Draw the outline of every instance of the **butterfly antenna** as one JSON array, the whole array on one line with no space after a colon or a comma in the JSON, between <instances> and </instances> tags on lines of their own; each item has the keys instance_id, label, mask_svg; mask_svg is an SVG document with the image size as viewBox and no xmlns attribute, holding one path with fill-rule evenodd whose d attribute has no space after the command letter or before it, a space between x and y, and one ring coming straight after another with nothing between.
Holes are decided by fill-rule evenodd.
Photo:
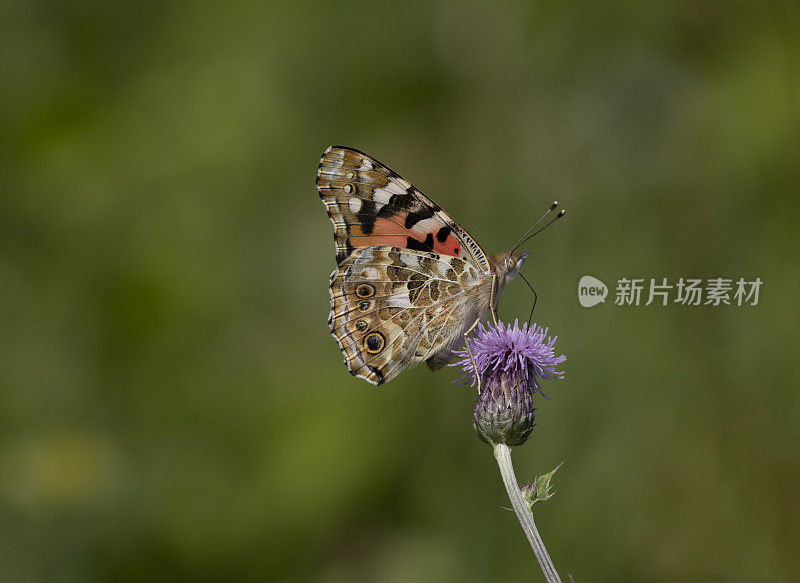
<instances>
[{"instance_id":1,"label":"butterfly antenna","mask_svg":"<svg viewBox=\"0 0 800 583\"><path fill-rule=\"evenodd\" d=\"M537 227L558 205L558 201L554 201L550 207L534 225L528 229L512 248L511 251L512 252L526 239L527 235Z\"/></svg>"},{"instance_id":2,"label":"butterfly antenna","mask_svg":"<svg viewBox=\"0 0 800 583\"><path fill-rule=\"evenodd\" d=\"M524 281L533 293L534 299L530 314L528 320L528 327L530 325L535 307L538 297L537 293L529 282L522 273L518 273L519 277Z\"/></svg>"},{"instance_id":3,"label":"butterfly antenna","mask_svg":"<svg viewBox=\"0 0 800 583\"><path fill-rule=\"evenodd\" d=\"M515 248L522 244L531 238L535 236L543 231L550 226L556 221L562 217L566 214L566 210L562 209L555 217L543 226L531 234L526 237L518 243L514 248Z\"/></svg>"}]
</instances>

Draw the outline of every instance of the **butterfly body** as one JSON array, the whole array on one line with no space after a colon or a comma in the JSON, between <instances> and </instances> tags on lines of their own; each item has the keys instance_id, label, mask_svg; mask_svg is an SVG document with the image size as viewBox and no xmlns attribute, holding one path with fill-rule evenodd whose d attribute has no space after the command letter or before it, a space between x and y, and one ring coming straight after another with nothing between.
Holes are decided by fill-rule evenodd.
<instances>
[{"instance_id":1,"label":"butterfly body","mask_svg":"<svg viewBox=\"0 0 800 583\"><path fill-rule=\"evenodd\" d=\"M508 281L517 274L527 255L509 252L489 257L461 226L437 205L397 174L362 152L345 147L330 147L321 158L317 179L318 190L333 224L337 266L330 278L331 311L328 324L351 373L376 385L389 381L405 369L424 361L434 370L452 360L451 351L463 343L464 335L477 320L485 320L497 306L500 294Z\"/></svg>"}]
</instances>

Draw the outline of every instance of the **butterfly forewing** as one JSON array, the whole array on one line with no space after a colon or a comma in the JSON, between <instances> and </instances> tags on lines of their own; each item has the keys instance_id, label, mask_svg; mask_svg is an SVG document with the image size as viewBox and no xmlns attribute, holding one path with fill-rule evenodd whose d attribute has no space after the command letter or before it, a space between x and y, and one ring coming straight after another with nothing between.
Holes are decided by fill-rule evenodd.
<instances>
[{"instance_id":1,"label":"butterfly forewing","mask_svg":"<svg viewBox=\"0 0 800 583\"><path fill-rule=\"evenodd\" d=\"M392 170L360 151L342 147L331 147L323 154L318 168L317 187L333 224L337 263L345 259L354 248L378 245L399 247L458 257L469 261L480 270L489 270L489 264L484 252L465 230L435 203Z\"/></svg>"}]
</instances>

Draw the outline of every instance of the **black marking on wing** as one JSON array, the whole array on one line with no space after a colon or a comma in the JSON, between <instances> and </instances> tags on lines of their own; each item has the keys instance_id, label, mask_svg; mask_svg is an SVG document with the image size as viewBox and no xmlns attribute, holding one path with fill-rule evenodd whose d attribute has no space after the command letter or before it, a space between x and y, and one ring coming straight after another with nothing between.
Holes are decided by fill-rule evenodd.
<instances>
[{"instance_id":1,"label":"black marking on wing","mask_svg":"<svg viewBox=\"0 0 800 583\"><path fill-rule=\"evenodd\" d=\"M431 218L435 216L435 210L429 207L424 207L418 211L413 212L409 212L405 220L405 227L408 229L412 228L415 224L421 221Z\"/></svg>"},{"instance_id":2,"label":"black marking on wing","mask_svg":"<svg viewBox=\"0 0 800 583\"><path fill-rule=\"evenodd\" d=\"M445 226L440 228L436 235L437 242L444 243L451 232L451 228L449 226Z\"/></svg>"},{"instance_id":3,"label":"black marking on wing","mask_svg":"<svg viewBox=\"0 0 800 583\"><path fill-rule=\"evenodd\" d=\"M359 222L363 233L367 235L371 234L374 229L376 219L378 215L376 204L374 201L368 200L363 200L361 208L355 215Z\"/></svg>"},{"instance_id":4,"label":"black marking on wing","mask_svg":"<svg viewBox=\"0 0 800 583\"><path fill-rule=\"evenodd\" d=\"M378 377L377 385L382 385L385 381L385 377L383 373L376 367L372 365L365 364L366 367L374 374Z\"/></svg>"},{"instance_id":5,"label":"black marking on wing","mask_svg":"<svg viewBox=\"0 0 800 583\"><path fill-rule=\"evenodd\" d=\"M392 205L391 198L389 204L382 205L382 207L377 213L377 218L384 218L392 221L399 225L395 219L397 214L398 210L404 210L401 208L396 208Z\"/></svg>"},{"instance_id":6,"label":"black marking on wing","mask_svg":"<svg viewBox=\"0 0 800 583\"><path fill-rule=\"evenodd\" d=\"M427 246L426 243L422 242L415 238L411 236L407 237L406 248L421 251L431 252L432 248L432 244ZM429 237L433 238L429 233Z\"/></svg>"},{"instance_id":7,"label":"black marking on wing","mask_svg":"<svg viewBox=\"0 0 800 583\"><path fill-rule=\"evenodd\" d=\"M389 200L388 204L399 208L405 210L412 208L418 204L419 200L415 195L407 191L406 193L392 195Z\"/></svg>"},{"instance_id":8,"label":"black marking on wing","mask_svg":"<svg viewBox=\"0 0 800 583\"><path fill-rule=\"evenodd\" d=\"M354 247L350 243L348 238L345 242L345 251L337 253L336 259L337 265L341 263L351 255L354 251ZM334 240L336 241L338 240L335 236Z\"/></svg>"}]
</instances>

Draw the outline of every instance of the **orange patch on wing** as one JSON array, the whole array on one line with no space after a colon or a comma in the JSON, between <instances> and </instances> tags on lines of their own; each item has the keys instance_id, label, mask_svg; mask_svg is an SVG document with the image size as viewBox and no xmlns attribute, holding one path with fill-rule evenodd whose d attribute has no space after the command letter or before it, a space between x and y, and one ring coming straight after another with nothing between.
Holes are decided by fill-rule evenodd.
<instances>
[{"instance_id":1,"label":"orange patch on wing","mask_svg":"<svg viewBox=\"0 0 800 583\"><path fill-rule=\"evenodd\" d=\"M378 236L367 236L359 237L355 239L351 239L351 245L354 247L381 246L397 247L406 248L407 236L389 235L380 235Z\"/></svg>"},{"instance_id":2,"label":"orange patch on wing","mask_svg":"<svg viewBox=\"0 0 800 583\"><path fill-rule=\"evenodd\" d=\"M402 217L398 217L398 222L384 218L377 218L374 225L373 234L378 235L399 235L405 237L412 234L409 230L402 226Z\"/></svg>"},{"instance_id":3,"label":"orange patch on wing","mask_svg":"<svg viewBox=\"0 0 800 583\"><path fill-rule=\"evenodd\" d=\"M374 228L370 234L365 234L360 225L351 225L350 230L350 244L354 247L381 246L388 246L405 247L408 234L407 230L391 221L381 218L375 220Z\"/></svg>"},{"instance_id":4,"label":"orange patch on wing","mask_svg":"<svg viewBox=\"0 0 800 583\"><path fill-rule=\"evenodd\" d=\"M433 240L433 252L438 254L459 257L461 253L461 246L457 238L451 232L442 243L437 239L436 235L443 226L441 222L431 219L419 222L412 229L408 229L403 226L405 219L405 214L400 213L392 219L381 217L376 219L371 233L365 234L360 225L350 225L350 242L353 247L384 246L407 247L407 237L411 237L424 244L430 235Z\"/></svg>"},{"instance_id":5,"label":"orange patch on wing","mask_svg":"<svg viewBox=\"0 0 800 583\"><path fill-rule=\"evenodd\" d=\"M450 234L444 242L442 243L435 239L434 248L434 252L445 255L459 257L461 253L461 246L456 237Z\"/></svg>"},{"instance_id":6,"label":"orange patch on wing","mask_svg":"<svg viewBox=\"0 0 800 583\"><path fill-rule=\"evenodd\" d=\"M450 231L443 242L439 241L437 237L440 230L444 228L449 231L440 221L436 219L431 218L418 222L409 232L413 237L423 242L430 236L433 238L433 252L444 255L459 257L461 252L461 246L457 238Z\"/></svg>"}]
</instances>

